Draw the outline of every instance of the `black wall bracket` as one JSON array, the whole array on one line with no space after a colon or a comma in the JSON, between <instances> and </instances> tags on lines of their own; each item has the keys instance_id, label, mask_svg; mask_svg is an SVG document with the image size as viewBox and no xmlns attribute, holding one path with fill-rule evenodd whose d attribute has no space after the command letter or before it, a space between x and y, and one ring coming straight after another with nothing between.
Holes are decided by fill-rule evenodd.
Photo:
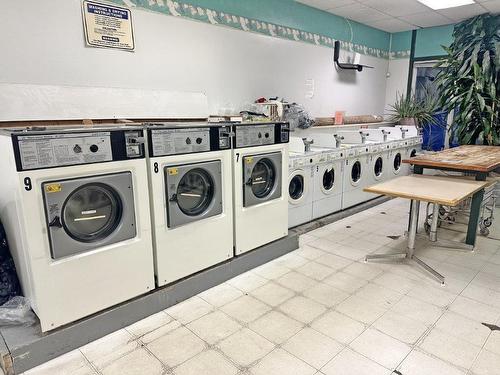
<instances>
[{"instance_id":1,"label":"black wall bracket","mask_svg":"<svg viewBox=\"0 0 500 375\"><path fill-rule=\"evenodd\" d=\"M359 64L345 63L339 62L340 52L340 41L335 41L334 46L334 61L336 65L339 69L348 70L356 70L360 72L365 68L374 68L371 66Z\"/></svg>"}]
</instances>

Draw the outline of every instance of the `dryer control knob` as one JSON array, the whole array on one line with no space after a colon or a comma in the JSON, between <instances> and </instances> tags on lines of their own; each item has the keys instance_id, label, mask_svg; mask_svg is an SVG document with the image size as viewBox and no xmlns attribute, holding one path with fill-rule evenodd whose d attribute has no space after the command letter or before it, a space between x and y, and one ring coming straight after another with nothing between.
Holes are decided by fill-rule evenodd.
<instances>
[{"instance_id":1,"label":"dryer control knob","mask_svg":"<svg viewBox=\"0 0 500 375\"><path fill-rule=\"evenodd\" d=\"M201 144L203 141L204 140L200 137L199 136L196 140L197 145L198 144Z\"/></svg>"},{"instance_id":2,"label":"dryer control knob","mask_svg":"<svg viewBox=\"0 0 500 375\"><path fill-rule=\"evenodd\" d=\"M90 146L90 151L93 153L97 152L99 148L97 145L94 144Z\"/></svg>"},{"instance_id":3,"label":"dryer control knob","mask_svg":"<svg viewBox=\"0 0 500 375\"><path fill-rule=\"evenodd\" d=\"M76 144L73 148L74 153L81 153L82 151L82 149L80 145Z\"/></svg>"},{"instance_id":4,"label":"dryer control knob","mask_svg":"<svg viewBox=\"0 0 500 375\"><path fill-rule=\"evenodd\" d=\"M258 136L259 139L262 138L262 132L261 134L259 131Z\"/></svg>"},{"instance_id":5,"label":"dryer control knob","mask_svg":"<svg viewBox=\"0 0 500 375\"><path fill-rule=\"evenodd\" d=\"M187 145L191 144L191 140L188 136L188 138L186 138L186 144L189 144Z\"/></svg>"}]
</instances>

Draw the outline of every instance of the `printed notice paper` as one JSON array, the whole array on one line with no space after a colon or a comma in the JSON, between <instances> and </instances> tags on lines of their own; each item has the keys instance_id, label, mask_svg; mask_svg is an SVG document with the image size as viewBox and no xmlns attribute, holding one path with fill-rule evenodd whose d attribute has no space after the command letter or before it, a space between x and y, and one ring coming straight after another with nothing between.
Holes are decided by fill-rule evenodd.
<instances>
[{"instance_id":1,"label":"printed notice paper","mask_svg":"<svg viewBox=\"0 0 500 375\"><path fill-rule=\"evenodd\" d=\"M96 47L113 48L134 51L134 44L133 29L130 9L126 8L105 4L88 1L83 1L83 13L85 32L85 37L87 45Z\"/></svg>"}]
</instances>

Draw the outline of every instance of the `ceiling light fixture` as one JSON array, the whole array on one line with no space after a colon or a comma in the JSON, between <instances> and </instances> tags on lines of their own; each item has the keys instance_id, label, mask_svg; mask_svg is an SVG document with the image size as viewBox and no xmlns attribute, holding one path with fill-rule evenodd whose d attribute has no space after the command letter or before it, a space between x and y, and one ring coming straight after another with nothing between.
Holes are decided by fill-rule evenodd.
<instances>
[{"instance_id":1,"label":"ceiling light fixture","mask_svg":"<svg viewBox=\"0 0 500 375\"><path fill-rule=\"evenodd\" d=\"M476 2L473 0L416 0L428 7L434 10L444 9L456 7L466 5L474 4Z\"/></svg>"}]
</instances>

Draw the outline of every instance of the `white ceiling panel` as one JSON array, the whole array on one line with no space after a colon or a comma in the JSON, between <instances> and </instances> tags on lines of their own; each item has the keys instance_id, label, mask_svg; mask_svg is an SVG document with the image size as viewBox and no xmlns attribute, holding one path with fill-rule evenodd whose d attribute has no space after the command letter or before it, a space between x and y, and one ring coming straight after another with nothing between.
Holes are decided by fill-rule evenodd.
<instances>
[{"instance_id":1,"label":"white ceiling panel","mask_svg":"<svg viewBox=\"0 0 500 375\"><path fill-rule=\"evenodd\" d=\"M358 1L354 0L297 0L297 1L306 5L320 9L325 10L333 9L339 7L354 4Z\"/></svg>"},{"instance_id":2,"label":"white ceiling panel","mask_svg":"<svg viewBox=\"0 0 500 375\"><path fill-rule=\"evenodd\" d=\"M429 8L415 0L409 0L405 1L397 0L360 0L361 3L382 12L395 17L418 13L427 11Z\"/></svg>"},{"instance_id":3,"label":"white ceiling panel","mask_svg":"<svg viewBox=\"0 0 500 375\"><path fill-rule=\"evenodd\" d=\"M485 8L490 12L494 14L500 13L500 0L495 0L493 1L488 1L481 4L484 8Z\"/></svg>"},{"instance_id":4,"label":"white ceiling panel","mask_svg":"<svg viewBox=\"0 0 500 375\"><path fill-rule=\"evenodd\" d=\"M476 4L468 5L435 11L415 0L297 0L300 2L361 23L389 32L395 32L442 25L451 24L480 14L489 12L494 13L500 13L500 0L475 0Z\"/></svg>"},{"instance_id":5,"label":"white ceiling panel","mask_svg":"<svg viewBox=\"0 0 500 375\"><path fill-rule=\"evenodd\" d=\"M455 21L459 21L465 19L487 12L487 10L479 4L472 4L468 5L438 10L437 12Z\"/></svg>"},{"instance_id":6,"label":"white ceiling panel","mask_svg":"<svg viewBox=\"0 0 500 375\"><path fill-rule=\"evenodd\" d=\"M370 7L357 3L359 4L354 4L332 9L330 12L340 16L348 18L362 23L365 21L376 21L384 19L390 19L390 16L374 9Z\"/></svg>"},{"instance_id":7,"label":"white ceiling panel","mask_svg":"<svg viewBox=\"0 0 500 375\"><path fill-rule=\"evenodd\" d=\"M413 27L413 25L403 21L396 18L391 19L372 22L368 21L364 23L368 25L369 26L371 26L375 28L382 29L386 31L391 33L405 31Z\"/></svg>"},{"instance_id":8,"label":"white ceiling panel","mask_svg":"<svg viewBox=\"0 0 500 375\"><path fill-rule=\"evenodd\" d=\"M436 26L445 25L453 23L454 21L436 12L430 10L422 13L413 14L399 17L402 20L412 25L420 27L429 27Z\"/></svg>"}]
</instances>

